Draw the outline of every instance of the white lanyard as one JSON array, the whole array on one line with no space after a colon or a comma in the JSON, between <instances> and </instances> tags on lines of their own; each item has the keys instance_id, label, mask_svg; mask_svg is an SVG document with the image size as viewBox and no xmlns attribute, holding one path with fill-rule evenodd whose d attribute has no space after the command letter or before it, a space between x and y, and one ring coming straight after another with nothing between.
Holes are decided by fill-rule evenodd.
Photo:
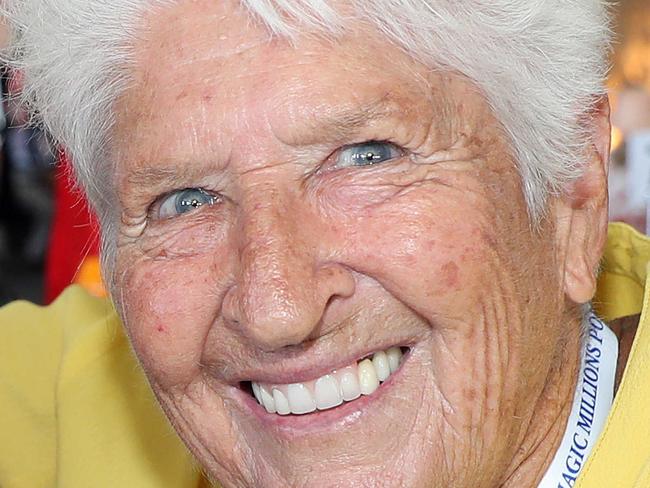
<instances>
[{"instance_id":1,"label":"white lanyard","mask_svg":"<svg viewBox=\"0 0 650 488\"><path fill-rule=\"evenodd\" d=\"M582 363L571 412L562 442L549 468L538 488L568 488L573 486L583 467L604 426L613 402L615 375L618 357L618 340L614 333L591 311L585 319L588 324L588 335L582 357Z\"/></svg>"}]
</instances>

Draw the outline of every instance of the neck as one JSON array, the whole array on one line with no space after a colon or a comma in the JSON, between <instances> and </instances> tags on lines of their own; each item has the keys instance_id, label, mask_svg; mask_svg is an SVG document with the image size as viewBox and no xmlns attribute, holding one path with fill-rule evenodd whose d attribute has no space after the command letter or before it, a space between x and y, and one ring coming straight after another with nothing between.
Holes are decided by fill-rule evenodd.
<instances>
[{"instance_id":1,"label":"neck","mask_svg":"<svg viewBox=\"0 0 650 488\"><path fill-rule=\"evenodd\" d=\"M525 434L509 470L510 474L501 486L505 488L524 487L536 487L548 469L562 441L572 407L574 395L580 370L583 344L580 332L580 323L574 323L567 330L576 331L560 343L547 379L537 402Z\"/></svg>"},{"instance_id":2,"label":"neck","mask_svg":"<svg viewBox=\"0 0 650 488\"><path fill-rule=\"evenodd\" d=\"M636 327L625 323L622 334L618 324L614 323L616 334L593 315L588 322L588 337L585 345L577 337L565 342L553 363L556 367L550 371L547 381L538 401L523 442L519 448L514 471L502 486L519 486L536 487L544 477L543 486L555 486L558 479L575 480L590 451L597 440L611 407L612 395L617 390L620 378L625 367ZM581 382L580 392L576 392L577 381ZM572 422L567 426L569 417ZM571 327L566 330L577 330Z\"/></svg>"}]
</instances>

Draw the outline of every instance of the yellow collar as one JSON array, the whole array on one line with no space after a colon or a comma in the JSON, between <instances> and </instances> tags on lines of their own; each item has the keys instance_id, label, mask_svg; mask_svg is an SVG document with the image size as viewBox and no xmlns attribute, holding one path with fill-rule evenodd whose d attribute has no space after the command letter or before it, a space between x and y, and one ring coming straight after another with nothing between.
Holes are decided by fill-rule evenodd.
<instances>
[{"instance_id":1,"label":"yellow collar","mask_svg":"<svg viewBox=\"0 0 650 488\"><path fill-rule=\"evenodd\" d=\"M604 430L574 488L627 487L646 487L650 481L650 278L650 239L624 224L612 224L609 229L608 242L594 306L602 318L609 320L641 313L640 321L624 375Z\"/></svg>"}]
</instances>

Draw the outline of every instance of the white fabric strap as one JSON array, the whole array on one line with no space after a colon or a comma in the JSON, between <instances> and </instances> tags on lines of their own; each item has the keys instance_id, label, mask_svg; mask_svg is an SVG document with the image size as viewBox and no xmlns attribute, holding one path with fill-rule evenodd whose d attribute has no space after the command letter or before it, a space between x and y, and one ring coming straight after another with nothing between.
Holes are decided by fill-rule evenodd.
<instances>
[{"instance_id":1,"label":"white fabric strap","mask_svg":"<svg viewBox=\"0 0 650 488\"><path fill-rule=\"evenodd\" d=\"M618 358L618 340L614 333L591 311L586 318L588 325L588 335L583 352L580 374L575 393L572 409L564 436L559 448L547 472L541 482L538 488L568 488L573 486L604 427L613 402L615 376Z\"/></svg>"}]
</instances>

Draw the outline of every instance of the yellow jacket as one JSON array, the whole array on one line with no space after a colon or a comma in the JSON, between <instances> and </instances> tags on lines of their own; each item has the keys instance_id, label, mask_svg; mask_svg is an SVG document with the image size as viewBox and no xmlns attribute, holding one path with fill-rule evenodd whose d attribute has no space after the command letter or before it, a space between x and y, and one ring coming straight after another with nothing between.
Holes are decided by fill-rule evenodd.
<instances>
[{"instance_id":1,"label":"yellow jacket","mask_svg":"<svg viewBox=\"0 0 650 488\"><path fill-rule=\"evenodd\" d=\"M79 287L71 287L51 306L45 309L21 301L0 309L0 488L72 487L187 488L208 485L160 411L133 356L118 319L108 301L92 298ZM650 260L650 240L621 224L610 226L609 239L595 307L602 318L610 320L643 312L627 367L604 431L575 486L579 488L650 488L650 285L648 267Z\"/></svg>"}]
</instances>

